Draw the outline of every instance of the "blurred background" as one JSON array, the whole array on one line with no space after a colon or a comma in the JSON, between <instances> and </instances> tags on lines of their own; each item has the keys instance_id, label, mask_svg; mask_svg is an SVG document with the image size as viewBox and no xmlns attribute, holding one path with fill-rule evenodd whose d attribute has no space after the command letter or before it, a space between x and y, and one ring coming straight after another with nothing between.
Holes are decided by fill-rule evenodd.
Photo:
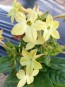
<instances>
[{"instance_id":1,"label":"blurred background","mask_svg":"<svg viewBox=\"0 0 65 87\"><path fill-rule=\"evenodd\" d=\"M13 0L0 0L0 4L7 5L12 5ZM65 6L65 0L52 0L62 5L63 6ZM27 1L29 3L31 3L37 0L17 0L21 2L24 1L22 2ZM46 1L48 0L44 0L42 1Z\"/></svg>"},{"instance_id":2,"label":"blurred background","mask_svg":"<svg viewBox=\"0 0 65 87\"><path fill-rule=\"evenodd\" d=\"M3 4L3 5L12 5L13 0L0 0L0 4ZM65 6L65 0L52 0L62 5L62 6ZM31 2L35 1L35 0L26 0L28 2L30 3ZM25 0L18 0L18 1L23 1L24 2ZM42 1L45 1L45 0ZM46 1L47 1L47 0Z\"/></svg>"}]
</instances>

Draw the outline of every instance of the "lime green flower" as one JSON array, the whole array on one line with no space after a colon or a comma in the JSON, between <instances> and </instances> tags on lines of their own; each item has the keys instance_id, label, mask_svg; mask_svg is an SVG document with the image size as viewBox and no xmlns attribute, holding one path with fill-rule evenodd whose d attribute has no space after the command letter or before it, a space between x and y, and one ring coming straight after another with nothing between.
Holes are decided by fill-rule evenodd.
<instances>
[{"instance_id":1,"label":"lime green flower","mask_svg":"<svg viewBox=\"0 0 65 87\"><path fill-rule=\"evenodd\" d=\"M21 21L25 21L24 20L26 17L24 13L23 14L23 8L20 3L15 0L14 1L13 6L9 13L8 12L8 16L11 16L11 20L12 24L15 18L17 22ZM21 9L22 11L22 12L20 11Z\"/></svg>"},{"instance_id":2,"label":"lime green flower","mask_svg":"<svg viewBox=\"0 0 65 87\"><path fill-rule=\"evenodd\" d=\"M34 70L30 76L26 73L25 75L25 71L22 69L20 70L19 71L16 75L20 80L17 86L18 87L23 87L27 82L27 84L31 84L34 80L34 76L36 76L39 72L39 70Z\"/></svg>"},{"instance_id":3,"label":"lime green flower","mask_svg":"<svg viewBox=\"0 0 65 87\"><path fill-rule=\"evenodd\" d=\"M43 27L44 29L44 22L40 21L42 20L37 20L38 16L37 11L36 13L35 9L34 7L32 13L28 14L27 19L26 21L26 18L24 22L22 22L22 21L15 25L12 30L11 33L14 35L21 35L25 33L25 35L27 38L29 42L34 43L36 42L37 36L37 31L41 31L42 29ZM33 15L34 15L34 16L33 17Z\"/></svg>"},{"instance_id":4,"label":"lime green flower","mask_svg":"<svg viewBox=\"0 0 65 87\"><path fill-rule=\"evenodd\" d=\"M43 29L44 31L43 38L44 36L45 41L47 41L50 37L51 36L56 39L59 39L60 37L60 36L57 30L56 30L59 26L59 22L57 21L53 21L53 17L50 15L49 14L47 18Z\"/></svg>"},{"instance_id":5,"label":"lime green flower","mask_svg":"<svg viewBox=\"0 0 65 87\"><path fill-rule=\"evenodd\" d=\"M20 63L22 66L26 66L26 70L29 76L30 75L31 75L34 69L35 70L42 69L42 65L38 62L35 60L44 54L36 55L37 51L37 49L35 49L29 52L24 49L22 51L22 56L24 57L21 57L20 62Z\"/></svg>"},{"instance_id":6,"label":"lime green flower","mask_svg":"<svg viewBox=\"0 0 65 87\"><path fill-rule=\"evenodd\" d=\"M44 40L43 36L38 34L38 37L36 41L32 43L33 42L30 42L26 36L22 39L26 42L27 42L26 49L27 50L32 49L35 45L39 45L44 44L45 40Z\"/></svg>"},{"instance_id":7,"label":"lime green flower","mask_svg":"<svg viewBox=\"0 0 65 87\"><path fill-rule=\"evenodd\" d=\"M0 40L3 40L4 39L2 35L3 31L4 30L0 30Z\"/></svg>"}]
</instances>

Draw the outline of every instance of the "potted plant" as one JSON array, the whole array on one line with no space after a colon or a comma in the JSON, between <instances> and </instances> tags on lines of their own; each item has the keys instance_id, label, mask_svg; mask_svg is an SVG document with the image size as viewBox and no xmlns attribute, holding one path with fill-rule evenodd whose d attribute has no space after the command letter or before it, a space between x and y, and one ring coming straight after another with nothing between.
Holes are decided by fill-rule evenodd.
<instances>
[{"instance_id":1,"label":"potted plant","mask_svg":"<svg viewBox=\"0 0 65 87\"><path fill-rule=\"evenodd\" d=\"M7 43L3 43L2 39L6 39L6 38L2 36L3 30L0 30L0 43L5 49L7 53L7 56L1 57L0 58L0 73L5 73L6 71L8 75L6 81L5 79L4 87L65 87L65 58L63 58L57 57L58 54L63 53L64 53L65 47L65 46L61 45L57 42L57 39L60 39L60 37L59 33L57 29L59 26L59 21L56 21L55 18L65 17L63 16L65 15L61 15L59 16L53 17L47 12L44 13L40 11L37 4L35 6L33 9L28 8L26 9L18 2L15 0L14 1L13 6L9 13L8 12L8 16L11 16L11 22L13 23L15 18L17 22L14 26L12 30L11 31L12 36L13 34L13 39L18 39L19 43L19 45L12 44L7 38Z\"/></svg>"}]
</instances>

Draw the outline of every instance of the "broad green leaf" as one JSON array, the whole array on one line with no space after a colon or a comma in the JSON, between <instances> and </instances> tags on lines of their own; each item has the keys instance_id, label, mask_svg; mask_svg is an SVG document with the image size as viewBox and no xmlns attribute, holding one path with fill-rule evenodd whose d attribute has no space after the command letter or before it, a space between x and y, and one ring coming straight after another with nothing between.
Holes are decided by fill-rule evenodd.
<instances>
[{"instance_id":1,"label":"broad green leaf","mask_svg":"<svg viewBox=\"0 0 65 87\"><path fill-rule=\"evenodd\" d=\"M51 58L50 67L57 70L64 70L65 68L65 58Z\"/></svg>"},{"instance_id":2,"label":"broad green leaf","mask_svg":"<svg viewBox=\"0 0 65 87\"><path fill-rule=\"evenodd\" d=\"M51 69L49 72L50 77L53 83L57 85L64 86L65 86L65 70L55 70Z\"/></svg>"},{"instance_id":3,"label":"broad green leaf","mask_svg":"<svg viewBox=\"0 0 65 87\"><path fill-rule=\"evenodd\" d=\"M27 85L23 87L54 87L51 80L50 79L48 75L48 74L40 72L35 78L34 81L31 85Z\"/></svg>"}]
</instances>

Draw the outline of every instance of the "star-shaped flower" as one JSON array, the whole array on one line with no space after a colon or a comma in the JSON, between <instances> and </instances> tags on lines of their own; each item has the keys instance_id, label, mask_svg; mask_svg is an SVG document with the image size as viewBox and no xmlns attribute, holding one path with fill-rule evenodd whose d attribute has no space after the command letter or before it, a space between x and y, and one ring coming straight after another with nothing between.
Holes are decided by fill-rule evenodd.
<instances>
[{"instance_id":1,"label":"star-shaped flower","mask_svg":"<svg viewBox=\"0 0 65 87\"><path fill-rule=\"evenodd\" d=\"M37 20L38 16L37 12L36 11L34 7L33 10L30 14L29 13L26 21L26 18L24 22L22 22L22 21L15 25L12 30L11 33L14 35L21 35L25 33L25 35L28 39L29 42L34 43L36 42L37 36L37 31L41 31L42 29L43 27L44 29L44 22L40 21L42 20Z\"/></svg>"},{"instance_id":2,"label":"star-shaped flower","mask_svg":"<svg viewBox=\"0 0 65 87\"><path fill-rule=\"evenodd\" d=\"M17 22L24 21L24 20L26 17L24 13L22 13L26 11L20 3L15 0L14 0L13 5L11 10L9 11L8 16L11 16L11 21L13 24L14 20L15 18Z\"/></svg>"},{"instance_id":3,"label":"star-shaped flower","mask_svg":"<svg viewBox=\"0 0 65 87\"><path fill-rule=\"evenodd\" d=\"M19 71L16 75L20 80L17 86L18 87L23 87L27 82L27 84L31 84L34 80L34 76L36 76L39 72L39 70L34 70L30 76L26 73L25 75L25 71L22 69L20 70Z\"/></svg>"},{"instance_id":4,"label":"star-shaped flower","mask_svg":"<svg viewBox=\"0 0 65 87\"><path fill-rule=\"evenodd\" d=\"M30 42L26 36L22 39L26 42L27 42L26 49L27 50L32 49L35 45L39 45L44 44L45 40L44 40L43 36L38 34L38 37L36 41L32 43L33 42Z\"/></svg>"},{"instance_id":5,"label":"star-shaped flower","mask_svg":"<svg viewBox=\"0 0 65 87\"><path fill-rule=\"evenodd\" d=\"M45 23L44 26L43 30L44 30L43 36L46 42L50 37L51 36L56 39L59 39L60 37L59 33L58 33L57 29L59 26L59 22L57 21L53 21L53 17L50 15L49 14L46 20L47 21L43 23Z\"/></svg>"},{"instance_id":6,"label":"star-shaped flower","mask_svg":"<svg viewBox=\"0 0 65 87\"><path fill-rule=\"evenodd\" d=\"M36 55L37 51L37 49L35 49L29 52L27 51L23 48L22 52L22 56L24 57L21 57L20 62L20 63L22 66L26 66L26 70L29 76L30 75L31 75L34 69L35 70L42 69L42 65L38 62L37 63L36 59L43 55L43 54Z\"/></svg>"}]
</instances>

